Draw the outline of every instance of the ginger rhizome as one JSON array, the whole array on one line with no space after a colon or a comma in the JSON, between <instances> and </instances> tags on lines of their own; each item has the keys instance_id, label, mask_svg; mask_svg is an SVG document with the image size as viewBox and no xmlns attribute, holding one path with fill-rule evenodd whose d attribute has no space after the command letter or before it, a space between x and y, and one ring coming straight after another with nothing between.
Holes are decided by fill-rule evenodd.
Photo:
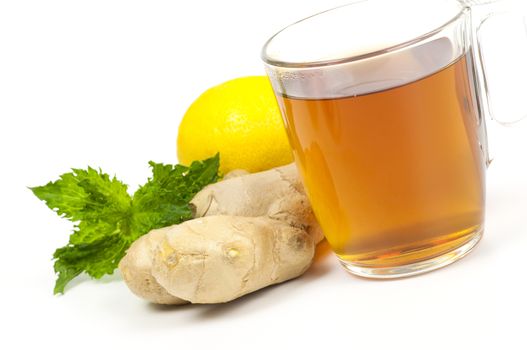
<instances>
[{"instance_id":1,"label":"ginger rhizome","mask_svg":"<svg viewBox=\"0 0 527 350\"><path fill-rule=\"evenodd\" d=\"M240 172L226 176L225 180L208 186L195 195L191 202L194 219L180 224L152 231L133 243L119 265L124 279L133 293L149 301L160 304L209 303L227 302L253 291L300 276L309 268L313 259L315 245L323 239L322 232L314 216L295 166L290 165L248 175Z\"/></svg>"}]
</instances>

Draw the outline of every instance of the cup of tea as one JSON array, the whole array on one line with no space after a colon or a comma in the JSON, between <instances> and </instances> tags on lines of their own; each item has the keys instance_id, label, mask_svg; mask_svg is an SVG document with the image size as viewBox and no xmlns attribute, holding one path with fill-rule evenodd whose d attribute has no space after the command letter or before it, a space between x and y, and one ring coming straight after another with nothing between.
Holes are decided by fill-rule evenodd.
<instances>
[{"instance_id":1,"label":"cup of tea","mask_svg":"<svg viewBox=\"0 0 527 350\"><path fill-rule=\"evenodd\" d=\"M262 56L282 114L297 165L314 211L328 241L344 267L353 274L374 278L396 278L427 272L452 263L470 252L482 237L485 218L485 170L489 162L486 133L485 117L490 111L483 55L484 47L478 37L479 30L496 8L487 1L467 1L363 0L314 15L291 25L274 35L264 46ZM480 7L478 16L473 6Z\"/></svg>"}]
</instances>

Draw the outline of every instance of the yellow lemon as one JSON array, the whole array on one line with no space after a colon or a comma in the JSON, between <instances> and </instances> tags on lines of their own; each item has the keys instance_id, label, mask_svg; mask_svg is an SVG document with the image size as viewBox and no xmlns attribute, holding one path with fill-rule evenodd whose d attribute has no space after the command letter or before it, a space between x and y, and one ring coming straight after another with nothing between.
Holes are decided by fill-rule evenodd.
<instances>
[{"instance_id":1,"label":"yellow lemon","mask_svg":"<svg viewBox=\"0 0 527 350\"><path fill-rule=\"evenodd\" d=\"M220 171L224 174L234 169L244 169L250 172L256 172L293 162L292 154L278 106L269 81L266 76L252 76L231 80L207 90L193 102L185 114L179 128L177 147L179 161L186 166L195 160L201 160L220 153Z\"/></svg>"}]
</instances>

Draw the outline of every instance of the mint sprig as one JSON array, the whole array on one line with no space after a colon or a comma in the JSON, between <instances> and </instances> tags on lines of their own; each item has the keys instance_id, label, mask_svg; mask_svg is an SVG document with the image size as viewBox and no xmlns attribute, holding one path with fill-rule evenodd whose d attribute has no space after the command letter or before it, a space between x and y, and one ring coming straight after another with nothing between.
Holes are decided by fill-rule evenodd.
<instances>
[{"instance_id":1,"label":"mint sprig","mask_svg":"<svg viewBox=\"0 0 527 350\"><path fill-rule=\"evenodd\" d=\"M127 193L127 186L117 179L90 167L86 170L75 169L60 176L59 180L37 187L30 188L37 197L45 202L47 206L58 214L74 223L74 228L67 245L56 250L53 256L55 261L54 268L57 275L54 293L63 293L66 286L70 281L83 272L97 279L107 274L112 274L131 243L151 230L183 222L192 218L189 202L203 187L218 180L219 154L209 159L194 162L188 167L181 165L171 165L149 162L153 176L131 196Z\"/></svg>"}]
</instances>

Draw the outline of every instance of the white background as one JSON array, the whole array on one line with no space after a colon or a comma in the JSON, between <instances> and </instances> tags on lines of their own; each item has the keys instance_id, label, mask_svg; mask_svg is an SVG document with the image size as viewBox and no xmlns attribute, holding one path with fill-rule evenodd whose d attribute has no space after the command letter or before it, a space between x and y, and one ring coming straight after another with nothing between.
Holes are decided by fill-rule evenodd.
<instances>
[{"instance_id":1,"label":"white background","mask_svg":"<svg viewBox=\"0 0 527 350\"><path fill-rule=\"evenodd\" d=\"M495 159L488 173L487 231L477 249L461 261L439 271L413 278L383 282L360 279L343 272L332 255L323 255L303 277L223 305L193 305L174 308L151 306L131 294L117 274L98 282L81 277L71 284L64 296L52 296L54 277L51 258L54 249L65 244L72 226L37 200L25 186L41 185L74 167L99 166L135 188L149 176L148 160L176 163L176 137L179 121L189 104L206 88L237 76L264 74L259 55L263 42L281 27L313 13L346 2L330 0L202 1L21 1L0 2L0 235L0 318L2 325L0 348L107 349L136 349L261 348L436 349L527 348L527 216L527 122L510 129L490 124ZM511 90L523 89L527 98L526 84L509 86Z\"/></svg>"}]
</instances>

